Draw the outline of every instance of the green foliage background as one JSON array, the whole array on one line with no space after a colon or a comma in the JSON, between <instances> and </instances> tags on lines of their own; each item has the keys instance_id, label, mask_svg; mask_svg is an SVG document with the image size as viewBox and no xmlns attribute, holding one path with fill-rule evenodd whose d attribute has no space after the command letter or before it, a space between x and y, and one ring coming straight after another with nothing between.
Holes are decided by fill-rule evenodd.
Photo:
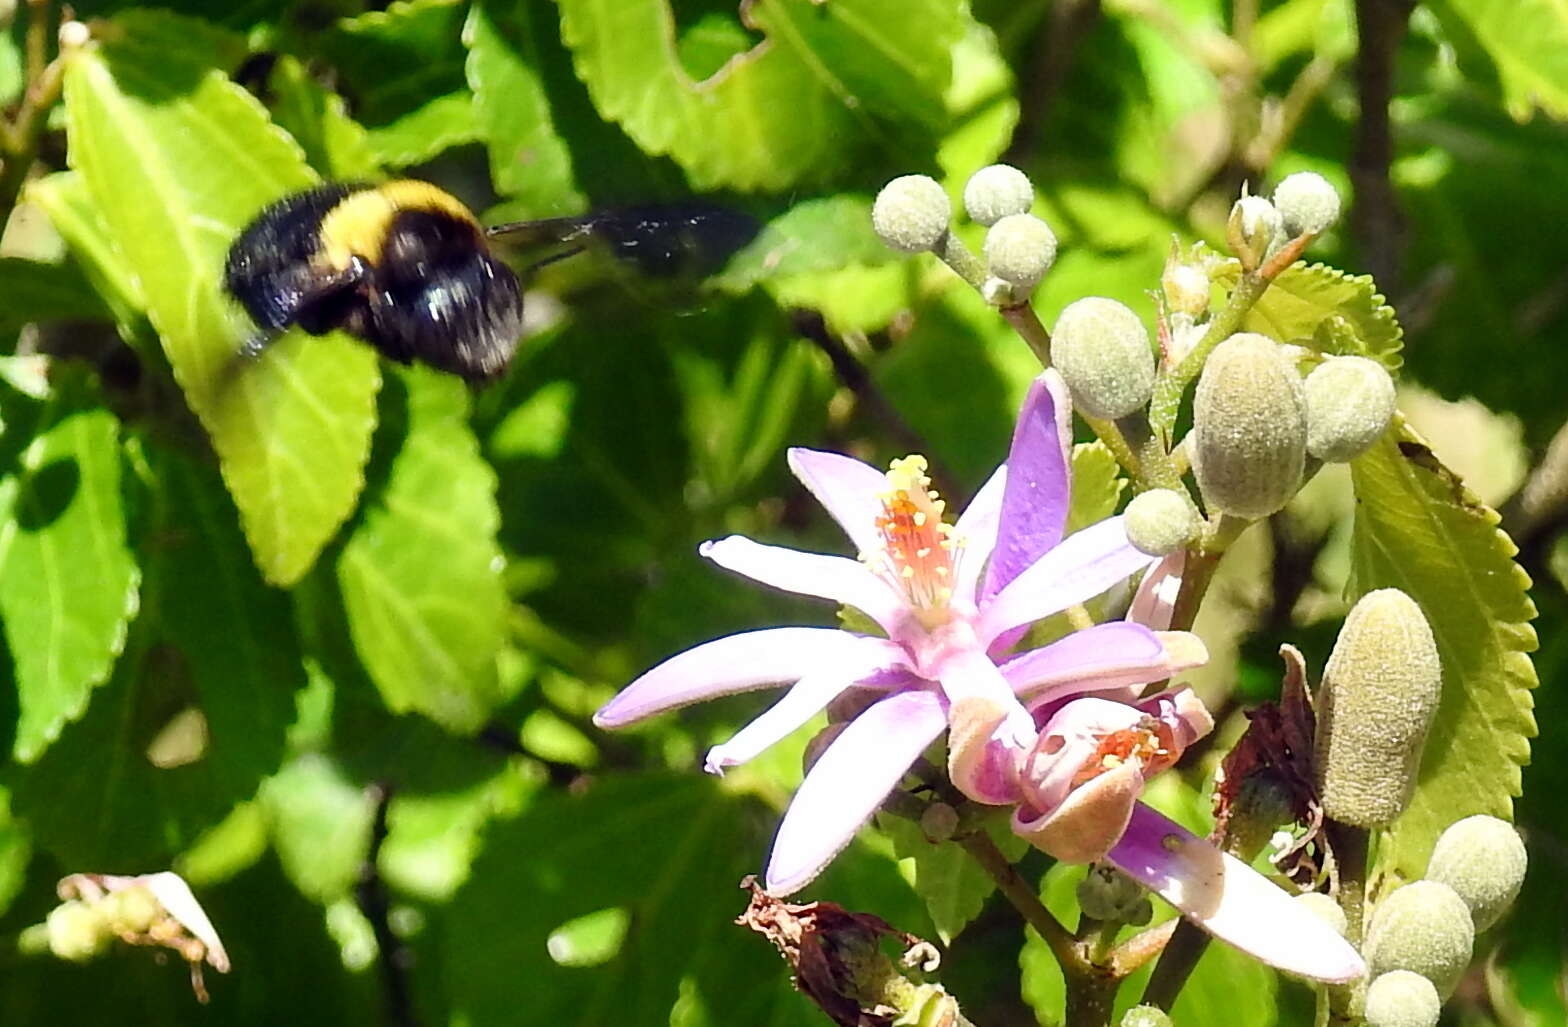
<instances>
[{"instance_id":1,"label":"green foliage background","mask_svg":"<svg viewBox=\"0 0 1568 1027\"><path fill-rule=\"evenodd\" d=\"M1045 322L1082 294L1112 295L1146 314L1172 235L1218 243L1246 143L1308 72L1319 87L1250 173L1256 187L1308 168L1351 190L1357 36L1349 0L1110 2L845 0L660 0L173 1L164 8L83 0L94 41L66 62L62 99L0 253L0 606L4 765L0 775L0 1022L370 1023L386 1014L373 934L355 899L369 853L390 890L421 1024L787 1024L819 1022L767 944L731 925L798 774L807 732L719 782L699 774L700 755L767 701L738 696L609 737L589 726L592 711L645 666L694 643L748 626L827 622L832 612L754 589L701 563L697 543L730 532L840 553L845 545L784 470L786 444L842 449L882 462L920 443L949 491L967 496L1002 456L1018 400L1037 365L997 315L929 259L895 260L869 232L870 197L891 176L927 171L957 195L968 173L1006 154L1031 174L1062 254L1034 300ZM1397 240L1334 231L1311 254L1352 274L1297 268L1254 311L1252 328L1325 349L1339 345L1313 328L1333 313L1368 352L1459 407L1407 392L1410 420L1344 476L1325 479L1230 556L1199 627L1216 658L1196 681L1234 738L1241 708L1278 687L1277 645L1294 640L1320 668L1348 598L1390 584L1415 594L1431 615L1445 661L1445 700L1415 806L1379 847L1382 874L1415 877L1442 823L1471 811L1510 816L1521 783L1534 872L1515 915L1483 940L1486 969L1451 1007L1463 1024L1562 1024L1566 754L1555 739L1568 605L1554 564L1557 519L1514 520L1539 617L1496 519L1563 421L1561 221L1568 94L1568 14L1552 0L1442 0L1417 8L1395 66L1393 186L1403 218ZM495 222L706 194L757 215L764 232L707 283L655 284L589 259L550 268L532 284L530 329L507 379L477 394L432 372L389 365L350 338L289 335L256 362L236 356L250 329L217 278L231 238L267 202L317 181L407 175L436 180ZM1060 976L982 878L905 827L867 831L809 891L949 945L942 979L981 1025L1051 1022L1060 1015ZM182 970L129 950L81 967L21 953L6 940L44 917L65 872L144 873L173 867L192 881L235 963L198 1007ZM1306 990L1215 947L1175 1010L1181 1024L1306 1022ZM1160 783L1159 804L1204 831L1212 751ZM866 404L791 314L817 310L889 406ZM1121 488L1102 448L1076 456L1080 509L1113 509ZM0 106L21 95L25 16L0 33ZM1032 854L1022 863L1053 907L1070 898L1073 873ZM1215 50L1235 11L1256 10L1240 48ZM1065 52L1051 47L1073 12L1099 8ZM377 841L372 783L393 791Z\"/></svg>"}]
</instances>

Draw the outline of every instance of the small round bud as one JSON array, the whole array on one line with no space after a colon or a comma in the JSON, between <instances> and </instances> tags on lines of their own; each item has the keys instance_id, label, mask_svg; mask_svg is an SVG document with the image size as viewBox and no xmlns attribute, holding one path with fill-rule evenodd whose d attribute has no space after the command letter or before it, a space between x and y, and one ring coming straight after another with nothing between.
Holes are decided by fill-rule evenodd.
<instances>
[{"instance_id":1,"label":"small round bud","mask_svg":"<svg viewBox=\"0 0 1568 1027\"><path fill-rule=\"evenodd\" d=\"M1427 871L1427 879L1447 884L1462 898L1470 909L1478 932L1492 926L1516 897L1524 879L1527 863L1526 849L1517 831L1508 823L1493 816L1475 815L1454 822L1441 834L1435 845Z\"/></svg>"},{"instance_id":2,"label":"small round bud","mask_svg":"<svg viewBox=\"0 0 1568 1027\"><path fill-rule=\"evenodd\" d=\"M1394 970L1378 976L1369 986L1365 997L1364 1014L1367 1027L1435 1027L1440 1015L1441 999L1435 987L1427 978L1408 970Z\"/></svg>"},{"instance_id":3,"label":"small round bud","mask_svg":"<svg viewBox=\"0 0 1568 1027\"><path fill-rule=\"evenodd\" d=\"M959 824L959 817L955 808L944 802L933 802L921 812L920 827L927 840L935 844L951 839Z\"/></svg>"},{"instance_id":4,"label":"small round bud","mask_svg":"<svg viewBox=\"0 0 1568 1027\"><path fill-rule=\"evenodd\" d=\"M1181 313L1196 317L1204 313L1208 308L1210 300L1210 278L1206 272L1192 264L1168 263L1162 275L1161 282L1167 305L1172 312Z\"/></svg>"},{"instance_id":5,"label":"small round bud","mask_svg":"<svg viewBox=\"0 0 1568 1027\"><path fill-rule=\"evenodd\" d=\"M1120 1022L1120 1027L1172 1027L1173 1023L1168 1013L1156 1006L1150 1005L1140 1005L1128 1009Z\"/></svg>"},{"instance_id":6,"label":"small round bud","mask_svg":"<svg viewBox=\"0 0 1568 1027\"><path fill-rule=\"evenodd\" d=\"M1146 405L1152 395L1156 366L1146 327L1133 311L1113 299L1087 296L1072 303L1059 316L1051 342L1051 360L1068 384L1074 403L1090 415L1108 420L1123 417Z\"/></svg>"},{"instance_id":7,"label":"small round bud","mask_svg":"<svg viewBox=\"0 0 1568 1027\"><path fill-rule=\"evenodd\" d=\"M110 936L105 919L100 911L87 903L72 900L63 903L49 912L46 922L49 949L56 957L76 962L84 962L101 953L109 942Z\"/></svg>"},{"instance_id":8,"label":"small round bud","mask_svg":"<svg viewBox=\"0 0 1568 1027\"><path fill-rule=\"evenodd\" d=\"M1395 970L1409 970L1421 975L1434 984L1439 995L1451 994L1472 955L1474 929L1469 910L1462 899L1447 885L1424 880L1410 883L1389 894L1375 910L1363 951L1371 972L1375 975Z\"/></svg>"},{"instance_id":9,"label":"small round bud","mask_svg":"<svg viewBox=\"0 0 1568 1027\"><path fill-rule=\"evenodd\" d=\"M117 934L144 935L154 924L166 915L163 907L147 887L139 885L109 893L101 902L101 911L110 929Z\"/></svg>"},{"instance_id":10,"label":"small round bud","mask_svg":"<svg viewBox=\"0 0 1568 1027\"><path fill-rule=\"evenodd\" d=\"M984 243L983 252L989 274L1006 282L1020 292L1028 292L1036 286L1054 261L1057 248L1056 236L1045 222L1029 214L1009 214L996 222L988 231Z\"/></svg>"},{"instance_id":11,"label":"small round bud","mask_svg":"<svg viewBox=\"0 0 1568 1027\"><path fill-rule=\"evenodd\" d=\"M1313 915L1326 923L1337 933L1344 937L1348 924L1347 917L1341 906L1328 894L1320 892L1309 892L1294 896L1294 901Z\"/></svg>"},{"instance_id":12,"label":"small round bud","mask_svg":"<svg viewBox=\"0 0 1568 1027\"><path fill-rule=\"evenodd\" d=\"M1243 196L1234 204L1227 226L1227 242L1246 270L1257 268L1284 236L1283 220L1278 210L1266 198L1255 196Z\"/></svg>"},{"instance_id":13,"label":"small round bud","mask_svg":"<svg viewBox=\"0 0 1568 1027\"><path fill-rule=\"evenodd\" d=\"M1144 888L1113 866L1106 864L1094 864L1077 886L1076 893L1080 908L1084 915L1099 920L1112 920L1127 921L1146 899Z\"/></svg>"},{"instance_id":14,"label":"small round bud","mask_svg":"<svg viewBox=\"0 0 1568 1027\"><path fill-rule=\"evenodd\" d=\"M1134 547L1151 556L1166 556L1183 547L1197 535L1201 525L1198 513L1187 496L1172 489L1152 489L1135 496L1126 509L1124 522L1128 539Z\"/></svg>"},{"instance_id":15,"label":"small round bud","mask_svg":"<svg viewBox=\"0 0 1568 1027\"><path fill-rule=\"evenodd\" d=\"M948 230L952 212L950 199L939 183L926 175L907 175L893 179L884 186L875 200L872 213L873 228L885 244L894 249L911 253L932 250Z\"/></svg>"},{"instance_id":16,"label":"small round bud","mask_svg":"<svg viewBox=\"0 0 1568 1027\"><path fill-rule=\"evenodd\" d=\"M1307 376L1304 386L1307 408L1308 434L1308 453L1325 462L1346 462L1362 454L1381 436L1392 418L1395 407L1395 390L1392 378L1382 365L1368 358L1356 356L1328 357Z\"/></svg>"},{"instance_id":17,"label":"small round bud","mask_svg":"<svg viewBox=\"0 0 1568 1027\"><path fill-rule=\"evenodd\" d=\"M72 19L62 20L58 30L57 38L59 50L63 52L79 49L87 44L91 38L91 31L86 23Z\"/></svg>"},{"instance_id":18,"label":"small round bud","mask_svg":"<svg viewBox=\"0 0 1568 1027\"><path fill-rule=\"evenodd\" d=\"M1276 342L1256 333L1238 333L1218 345L1208 357L1195 392L1192 447L1193 471L1208 506L1237 517L1260 518L1280 510L1299 487L1305 464L1307 429L1305 403L1301 379Z\"/></svg>"},{"instance_id":19,"label":"small round bud","mask_svg":"<svg viewBox=\"0 0 1568 1027\"><path fill-rule=\"evenodd\" d=\"M1034 195L1031 180L1021 171L1007 164L995 164L982 168L973 174L966 184L963 194L964 207L970 219L979 224L990 227L1006 216L1027 213L1033 204Z\"/></svg>"},{"instance_id":20,"label":"small round bud","mask_svg":"<svg viewBox=\"0 0 1568 1027\"><path fill-rule=\"evenodd\" d=\"M1320 233L1336 221L1340 212L1340 198L1333 186L1323 176L1310 172L1299 172L1288 176L1275 187L1273 202L1281 217L1285 228L1291 235Z\"/></svg>"},{"instance_id":21,"label":"small round bud","mask_svg":"<svg viewBox=\"0 0 1568 1027\"><path fill-rule=\"evenodd\" d=\"M1362 597L1348 615L1325 668L1317 702L1316 763L1324 813L1342 822L1364 828L1387 826L1404 810L1413 787L1427 730L1441 697L1441 663L1431 629L1419 606L1404 592L1392 588L1373 591Z\"/></svg>"}]
</instances>

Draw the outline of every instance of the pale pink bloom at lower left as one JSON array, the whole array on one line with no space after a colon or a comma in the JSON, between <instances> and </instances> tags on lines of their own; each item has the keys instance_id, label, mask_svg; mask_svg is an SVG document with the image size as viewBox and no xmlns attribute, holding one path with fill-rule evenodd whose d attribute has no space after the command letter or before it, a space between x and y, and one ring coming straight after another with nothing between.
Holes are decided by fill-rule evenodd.
<instances>
[{"instance_id":1,"label":"pale pink bloom at lower left","mask_svg":"<svg viewBox=\"0 0 1568 1027\"><path fill-rule=\"evenodd\" d=\"M1040 648L1009 656L1007 651L1030 624L1100 594L1152 564L1128 542L1119 517L1065 535L1069 496L1069 401L1059 376L1048 370L1033 383L1021 411L1008 458L952 525L917 456L895 461L886 473L844 455L795 448L789 455L791 469L832 515L859 550L859 559L801 552L733 536L700 547L709 560L767 585L856 608L881 627L884 637L828 628L784 627L731 635L678 654L636 679L595 715L596 724L613 729L691 702L781 683L793 684L778 703L708 754L706 768L716 773L747 760L801 726L841 696L862 708L811 766L779 829L766 874L769 892L788 895L810 881L842 849L924 750L940 737L960 710L969 724L984 719L986 760L1002 766L1028 752L1039 732L1031 707L1087 692L1115 692L1164 679L1207 658L1195 636L1120 621L1095 625ZM949 765L955 785L978 802L1009 803L974 766Z\"/></svg>"}]
</instances>

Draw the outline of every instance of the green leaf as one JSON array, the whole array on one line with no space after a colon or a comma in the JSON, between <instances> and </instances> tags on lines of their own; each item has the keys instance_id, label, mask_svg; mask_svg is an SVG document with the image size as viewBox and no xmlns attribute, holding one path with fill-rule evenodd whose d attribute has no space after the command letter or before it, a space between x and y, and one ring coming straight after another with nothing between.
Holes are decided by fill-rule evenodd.
<instances>
[{"instance_id":1,"label":"green leaf","mask_svg":"<svg viewBox=\"0 0 1568 1027\"><path fill-rule=\"evenodd\" d=\"M483 0L472 5L463 36L469 48L465 72L474 97L474 115L487 146L494 189L536 211L557 213L582 209L587 204L574 179L571 155L556 129L541 67L540 38L554 30L550 7L527 0Z\"/></svg>"},{"instance_id":2,"label":"green leaf","mask_svg":"<svg viewBox=\"0 0 1568 1027\"><path fill-rule=\"evenodd\" d=\"M1378 848L1378 866L1407 880L1421 877L1436 836L1452 821L1477 812L1512 819L1512 798L1520 793L1521 768L1530 758L1529 740L1536 732L1529 692L1538 682L1528 653L1536 648L1528 575L1512 561L1517 548L1497 526L1500 519L1445 468L1413 431L1401 423L1366 454L1351 463L1356 503L1350 593L1353 598L1382 587L1401 588L1419 604L1431 624L1443 666L1443 695L1427 741L1414 799Z\"/></svg>"},{"instance_id":3,"label":"green leaf","mask_svg":"<svg viewBox=\"0 0 1568 1027\"><path fill-rule=\"evenodd\" d=\"M20 258L0 256L0 294L7 298L0 310L0 335L12 335L25 323L65 319L106 319L112 316L77 266L67 263L56 264Z\"/></svg>"},{"instance_id":4,"label":"green leaf","mask_svg":"<svg viewBox=\"0 0 1568 1027\"><path fill-rule=\"evenodd\" d=\"M1071 476L1071 495L1066 530L1071 533L1112 516L1115 512L1127 483L1113 454L1101 441L1075 444L1072 453Z\"/></svg>"},{"instance_id":5,"label":"green leaf","mask_svg":"<svg viewBox=\"0 0 1568 1027\"><path fill-rule=\"evenodd\" d=\"M7 910L25 885L27 868L32 852L31 835L27 825L12 815L9 792L0 788L0 914Z\"/></svg>"},{"instance_id":6,"label":"green leaf","mask_svg":"<svg viewBox=\"0 0 1568 1027\"><path fill-rule=\"evenodd\" d=\"M14 670L19 715L12 750L17 759L30 763L56 738L65 724L83 715L92 689L105 681L125 643L127 626L137 607L140 574L127 544L122 498L118 421L81 382L67 382L41 403L7 392L0 400L8 443L0 485L0 612Z\"/></svg>"},{"instance_id":7,"label":"green leaf","mask_svg":"<svg viewBox=\"0 0 1568 1027\"><path fill-rule=\"evenodd\" d=\"M698 775L600 778L580 794L545 791L519 819L493 826L469 879L445 910L450 921L439 963L455 1020L478 1024L542 1025L669 1022L678 1000L682 1023L791 1024L815 1022L805 1001L789 987L787 970L766 941L732 923L748 901L737 882L759 868L767 841L757 807ZM839 856L828 875L814 883L812 893L856 909L871 909L901 927L920 931L918 906L889 863L855 846ZM629 928L616 947L614 932L601 932L588 967L580 948L571 947L590 923L624 919ZM527 1002L519 1002L516 981L529 981Z\"/></svg>"},{"instance_id":8,"label":"green leaf","mask_svg":"<svg viewBox=\"0 0 1568 1027\"><path fill-rule=\"evenodd\" d=\"M347 115L345 100L316 81L298 59L283 54L274 66L267 83L273 119L298 142L312 168L328 180L373 180L381 177L380 166L366 129Z\"/></svg>"},{"instance_id":9,"label":"green leaf","mask_svg":"<svg viewBox=\"0 0 1568 1027\"><path fill-rule=\"evenodd\" d=\"M107 305L123 332L134 334L135 326L145 326L146 304L136 277L123 256L116 250L101 212L96 206L85 181L78 172L60 172L35 180L28 185L25 194L26 200L42 209L62 237L100 302Z\"/></svg>"},{"instance_id":10,"label":"green leaf","mask_svg":"<svg viewBox=\"0 0 1568 1027\"><path fill-rule=\"evenodd\" d=\"M1557 0L1441 0L1432 6L1461 20L1474 39L1495 64L1509 114L1523 122L1538 108L1557 120L1568 116L1568 10Z\"/></svg>"},{"instance_id":11,"label":"green leaf","mask_svg":"<svg viewBox=\"0 0 1568 1027\"><path fill-rule=\"evenodd\" d=\"M344 546L336 569L352 636L361 661L391 711L417 711L456 731L476 731L501 699L496 660L504 638L507 603L500 574L503 561L495 538L499 523L494 472L479 454L478 443L467 423L467 391L459 380L417 367L390 379L383 400L385 438L393 441L407 427L384 481L367 497L365 513Z\"/></svg>"},{"instance_id":12,"label":"green leaf","mask_svg":"<svg viewBox=\"0 0 1568 1027\"><path fill-rule=\"evenodd\" d=\"M338 71L355 101L355 115L368 131L371 146L381 162L397 168L424 161L448 148L477 138L478 126L464 76L465 51L460 41L466 5L458 0L398 0L385 9L341 20L315 40L318 54Z\"/></svg>"},{"instance_id":13,"label":"green leaf","mask_svg":"<svg viewBox=\"0 0 1568 1027\"><path fill-rule=\"evenodd\" d=\"M675 20L665 0L561 0L561 31L600 113L619 124L646 152L671 155L699 188L780 189L810 181L825 181L860 159L909 148L902 137L914 136L927 147L947 117L942 97L949 81L951 48L964 32L962 5L951 0L837 0L827 5L805 0L772 0L751 6L747 13L764 40L726 63L721 74L697 82L681 64Z\"/></svg>"},{"instance_id":14,"label":"green leaf","mask_svg":"<svg viewBox=\"0 0 1568 1027\"><path fill-rule=\"evenodd\" d=\"M155 49L163 35L132 36L128 28L124 39L73 56L66 73L66 110L71 161L82 174L121 256L135 270L152 320L187 400L211 435L257 564L269 581L286 585L300 577L354 506L367 453L377 375L372 351L343 339L286 338L255 362L239 356L239 343L251 329L219 287L219 271L233 237L264 203L311 184L312 177L293 143L270 123L254 98L211 67L187 63L179 48ZM184 24L171 16L150 14L136 21L172 35Z\"/></svg>"},{"instance_id":15,"label":"green leaf","mask_svg":"<svg viewBox=\"0 0 1568 1027\"><path fill-rule=\"evenodd\" d=\"M340 767L326 755L306 752L265 783L259 794L273 844L286 874L304 896L325 905L350 893L369 848L375 810L373 801L365 790L347 779Z\"/></svg>"},{"instance_id":16,"label":"green leaf","mask_svg":"<svg viewBox=\"0 0 1568 1027\"><path fill-rule=\"evenodd\" d=\"M885 816L878 820L878 827L893 840L895 854L900 858L914 860L914 889L925 903L942 943L948 944L979 914L986 900L995 890L995 882L958 843L950 841L932 843L917 824L901 817ZM991 836L1011 862L1016 862L1027 849L1027 842L1008 831L1005 822L993 819Z\"/></svg>"},{"instance_id":17,"label":"green leaf","mask_svg":"<svg viewBox=\"0 0 1568 1027\"><path fill-rule=\"evenodd\" d=\"M1249 312L1242 329L1259 332L1283 342L1313 347L1320 324L1336 316L1359 345L1359 354L1378 360L1391 372L1397 372L1403 361L1401 354L1403 332L1393 311L1369 275L1351 275L1323 264L1296 263L1279 275ZM1238 269L1230 263L1214 278L1228 287L1233 284Z\"/></svg>"},{"instance_id":18,"label":"green leaf","mask_svg":"<svg viewBox=\"0 0 1568 1027\"><path fill-rule=\"evenodd\" d=\"M68 866L127 867L163 865L255 791L263 778L278 768L287 727L294 715L294 692L305 680L287 596L263 584L241 541L231 502L210 466L149 446L144 477L148 484L142 609L113 675L80 721L68 726L34 766L12 784L16 809L32 824L39 844ZM154 763L150 753L176 722L196 725L181 760Z\"/></svg>"}]
</instances>

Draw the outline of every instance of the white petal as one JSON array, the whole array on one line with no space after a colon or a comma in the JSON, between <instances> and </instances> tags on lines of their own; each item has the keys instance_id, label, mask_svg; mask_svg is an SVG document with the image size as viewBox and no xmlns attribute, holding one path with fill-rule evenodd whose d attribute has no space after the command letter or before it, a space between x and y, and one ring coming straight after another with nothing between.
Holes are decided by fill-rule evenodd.
<instances>
[{"instance_id":1,"label":"white petal","mask_svg":"<svg viewBox=\"0 0 1568 1027\"><path fill-rule=\"evenodd\" d=\"M954 595L974 602L981 574L996 543L1003 497L1006 485L1006 465L998 467L973 498L955 524L953 536L962 543L954 571Z\"/></svg>"},{"instance_id":2,"label":"white petal","mask_svg":"<svg viewBox=\"0 0 1568 1027\"><path fill-rule=\"evenodd\" d=\"M704 543L699 549L700 554L725 568L780 590L826 599L861 610L892 635L902 621L907 603L885 581L856 560L760 544L741 535Z\"/></svg>"},{"instance_id":3,"label":"white petal","mask_svg":"<svg viewBox=\"0 0 1568 1027\"><path fill-rule=\"evenodd\" d=\"M1134 548L1127 540L1121 516L1101 521L1069 536L1017 576L980 611L975 632L986 644L1007 630L1029 624L1103 592L1148 566L1152 558Z\"/></svg>"},{"instance_id":4,"label":"white petal","mask_svg":"<svg viewBox=\"0 0 1568 1027\"><path fill-rule=\"evenodd\" d=\"M789 450L787 456L790 469L843 529L861 554L874 551L881 545L875 522L882 511L882 495L889 487L885 474L857 459L841 454L796 447Z\"/></svg>"}]
</instances>

